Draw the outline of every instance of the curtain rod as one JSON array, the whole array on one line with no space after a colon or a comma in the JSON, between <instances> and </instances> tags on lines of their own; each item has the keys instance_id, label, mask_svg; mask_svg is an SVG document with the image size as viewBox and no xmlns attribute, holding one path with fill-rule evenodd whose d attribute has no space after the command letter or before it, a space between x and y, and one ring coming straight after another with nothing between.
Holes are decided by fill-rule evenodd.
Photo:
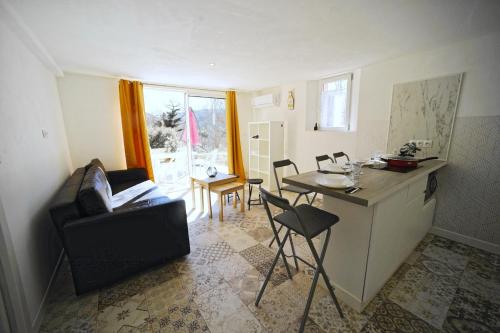
<instances>
[{"instance_id":1,"label":"curtain rod","mask_svg":"<svg viewBox=\"0 0 500 333\"><path fill-rule=\"evenodd\" d=\"M182 89L186 90L187 89L200 90L216 92L225 93L226 91L226 90L209 89L205 88L189 87L184 86L168 85L164 84L152 83L142 82L143 84L144 85L162 87L169 88ZM233 90L234 89L229 89L228 91L233 91ZM238 90L234 90L235 91L237 91Z\"/></svg>"},{"instance_id":2,"label":"curtain rod","mask_svg":"<svg viewBox=\"0 0 500 333\"><path fill-rule=\"evenodd\" d=\"M64 71L64 73L74 74L79 75L84 75L97 77L115 79L119 80L122 79L130 81L137 81L141 82L145 85L164 87L168 88L187 89L202 90L209 91L225 93L226 91L245 92L250 92L245 90L233 89L222 90L214 89L203 88L191 87L171 85L166 84L152 83L144 82L137 78L129 77L125 76L113 75L101 73L97 73L82 71Z\"/></svg>"}]
</instances>

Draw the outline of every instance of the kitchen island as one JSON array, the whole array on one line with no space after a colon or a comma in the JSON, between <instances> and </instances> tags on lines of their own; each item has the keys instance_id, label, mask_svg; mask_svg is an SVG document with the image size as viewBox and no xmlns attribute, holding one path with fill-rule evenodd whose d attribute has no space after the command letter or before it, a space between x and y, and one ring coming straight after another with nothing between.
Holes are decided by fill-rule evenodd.
<instances>
[{"instance_id":1,"label":"kitchen island","mask_svg":"<svg viewBox=\"0 0 500 333\"><path fill-rule=\"evenodd\" d=\"M406 173L364 168L358 185L363 189L353 194L347 194L342 190L336 190L318 185L317 179L326 175L315 171L283 178L284 183L312 190L323 195L323 209L339 216L340 222L333 227L331 239L323 265L336 289L337 296L356 310L361 312L410 254L431 228L436 201L434 197L425 199L428 175L446 165L446 161L430 160L419 164L418 168Z\"/></svg>"}]
</instances>

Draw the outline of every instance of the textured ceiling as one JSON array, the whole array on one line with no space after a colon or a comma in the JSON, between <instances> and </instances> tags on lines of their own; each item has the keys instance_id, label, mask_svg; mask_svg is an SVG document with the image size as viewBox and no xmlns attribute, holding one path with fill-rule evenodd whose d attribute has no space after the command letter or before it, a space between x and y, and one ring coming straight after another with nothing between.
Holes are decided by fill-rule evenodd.
<instances>
[{"instance_id":1,"label":"textured ceiling","mask_svg":"<svg viewBox=\"0 0 500 333\"><path fill-rule=\"evenodd\" d=\"M9 0L13 7L46 47L64 71L82 72L135 78L150 82L201 87L250 89L258 89L296 80L317 78L351 69L407 53L424 50L500 30L500 1L492 0L303 0L225 0L174 1L160 0L43 0ZM212 69L208 63L216 63Z\"/></svg>"}]
</instances>

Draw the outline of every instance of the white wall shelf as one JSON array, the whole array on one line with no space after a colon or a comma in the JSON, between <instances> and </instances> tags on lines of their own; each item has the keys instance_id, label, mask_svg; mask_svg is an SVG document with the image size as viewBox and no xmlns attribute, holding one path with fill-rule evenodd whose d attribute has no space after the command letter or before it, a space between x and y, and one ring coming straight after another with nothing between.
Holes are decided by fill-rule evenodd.
<instances>
[{"instance_id":1,"label":"white wall shelf","mask_svg":"<svg viewBox=\"0 0 500 333\"><path fill-rule=\"evenodd\" d=\"M263 122L249 122L248 126L249 140L249 178L259 178L263 179L263 187L271 191L276 190L276 184L273 171L272 162L284 159L284 123L281 121L265 121Z\"/></svg>"}]
</instances>

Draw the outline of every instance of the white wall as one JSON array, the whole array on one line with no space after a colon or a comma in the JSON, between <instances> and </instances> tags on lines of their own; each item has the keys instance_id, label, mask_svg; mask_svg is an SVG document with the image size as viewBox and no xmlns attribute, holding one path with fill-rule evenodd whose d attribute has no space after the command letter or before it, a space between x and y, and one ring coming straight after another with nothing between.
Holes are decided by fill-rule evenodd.
<instances>
[{"instance_id":1,"label":"white wall","mask_svg":"<svg viewBox=\"0 0 500 333\"><path fill-rule=\"evenodd\" d=\"M0 20L0 198L8 231L12 245L17 263L29 319L33 322L36 318L51 276L61 251L61 247L56 233L48 214L48 203L70 173L71 166L62 116L55 77L41 63L9 29L4 23ZM42 130L47 131L48 136L42 138Z\"/></svg>"},{"instance_id":2,"label":"white wall","mask_svg":"<svg viewBox=\"0 0 500 333\"><path fill-rule=\"evenodd\" d=\"M356 149L357 156L362 157L368 156L374 150L386 150L392 95L392 88L395 83L406 82L442 76L455 73L465 72L464 80L457 112L457 117L500 115L500 95L497 90L500 85L500 73L498 69L498 60L500 56L500 34L495 34L446 46L439 49L398 58L393 60L369 66L363 68L360 88L358 130Z\"/></svg>"},{"instance_id":3,"label":"white wall","mask_svg":"<svg viewBox=\"0 0 500 333\"><path fill-rule=\"evenodd\" d=\"M359 86L359 98L352 103L357 103L357 130L351 133L345 132L316 132L306 131L306 112L310 112L314 104L307 100L318 97L307 94L307 82L303 81L263 90L255 93L281 92L282 99L286 99L288 90L295 89L296 110L290 112L286 107L286 101L282 101L280 107L257 110L251 113L254 120L282 120L287 123L285 146L286 155L296 162L302 171L315 169L314 156L341 150L357 158L367 158L375 151L386 152L393 84L443 76L455 73L465 72L457 113L458 119L490 117L491 122L496 122L495 116L500 116L500 70L497 63L500 58L500 33L490 35L445 46L438 49L402 57L364 67L355 77L353 84ZM472 183L479 194L485 196L485 188L490 189L490 199L477 197L479 204L471 210L468 206L467 211L476 211L478 215L473 218L454 217L450 212L463 211L457 200L442 201L438 205L436 225L447 230L475 239L495 243L500 241L500 225L498 221L498 211L488 200L499 197L500 189L490 184L495 181L497 166L490 169L483 167L478 163L470 165L459 159L450 162L449 166L441 174L441 184L466 185L469 189ZM500 149L494 135L482 135L479 141L483 140L481 147L459 147L455 150L462 152L468 149L476 152L485 150L484 147L495 147L475 160L486 160L488 154L496 154ZM452 136L452 149L461 142L478 140L458 140ZM481 127L470 130L481 132ZM448 194L442 193L441 198Z\"/></svg>"},{"instance_id":4,"label":"white wall","mask_svg":"<svg viewBox=\"0 0 500 333\"><path fill-rule=\"evenodd\" d=\"M84 166L93 158L98 157L108 170L126 169L126 163L124 150L119 99L118 80L109 78L74 74L67 74L58 80L59 91L70 152L74 168Z\"/></svg>"},{"instance_id":5,"label":"white wall","mask_svg":"<svg viewBox=\"0 0 500 333\"><path fill-rule=\"evenodd\" d=\"M285 121L285 157L289 158L297 164L300 172L318 169L317 168L314 156L326 154L332 155L334 152L343 151L350 155L355 154L355 146L356 132L326 131L314 131L308 126L306 126L306 109L310 103L308 103L308 99L313 97L307 95L307 81L301 81L289 84L256 92L255 94L276 93L281 93L281 102L279 107L272 107L260 109L255 109L252 113L252 117L253 121L269 120L280 120ZM288 90L294 90L295 102L295 110L288 110L287 103Z\"/></svg>"},{"instance_id":6,"label":"white wall","mask_svg":"<svg viewBox=\"0 0 500 333\"><path fill-rule=\"evenodd\" d=\"M126 168L126 163L123 142L118 85L118 79L70 73L57 80L70 152L74 168L86 165L93 157L99 157L109 170ZM248 173L247 154L248 148L247 131L247 124L251 119L251 93L237 92L237 105L243 154L246 172Z\"/></svg>"},{"instance_id":7,"label":"white wall","mask_svg":"<svg viewBox=\"0 0 500 333\"><path fill-rule=\"evenodd\" d=\"M307 94L307 81L296 82L255 92L252 94L281 93L281 106L252 111L252 120L284 120L287 124L285 143L285 154L296 162L303 171L315 168L314 155L343 151L358 158L368 158L373 151L386 151L392 95L392 88L395 83L405 82L441 76L452 73L466 72L457 114L458 117L489 115L500 115L500 95L498 91L500 80L497 68L500 55L500 33L454 44L430 51L406 56L364 67L353 78L353 87L359 87L359 92L353 92L353 105L357 118L357 130L352 132L312 131L305 129L309 120L307 114L314 105L307 99L316 98L316 95ZM288 91L294 89L296 106L294 111L287 110L287 99Z\"/></svg>"}]
</instances>

